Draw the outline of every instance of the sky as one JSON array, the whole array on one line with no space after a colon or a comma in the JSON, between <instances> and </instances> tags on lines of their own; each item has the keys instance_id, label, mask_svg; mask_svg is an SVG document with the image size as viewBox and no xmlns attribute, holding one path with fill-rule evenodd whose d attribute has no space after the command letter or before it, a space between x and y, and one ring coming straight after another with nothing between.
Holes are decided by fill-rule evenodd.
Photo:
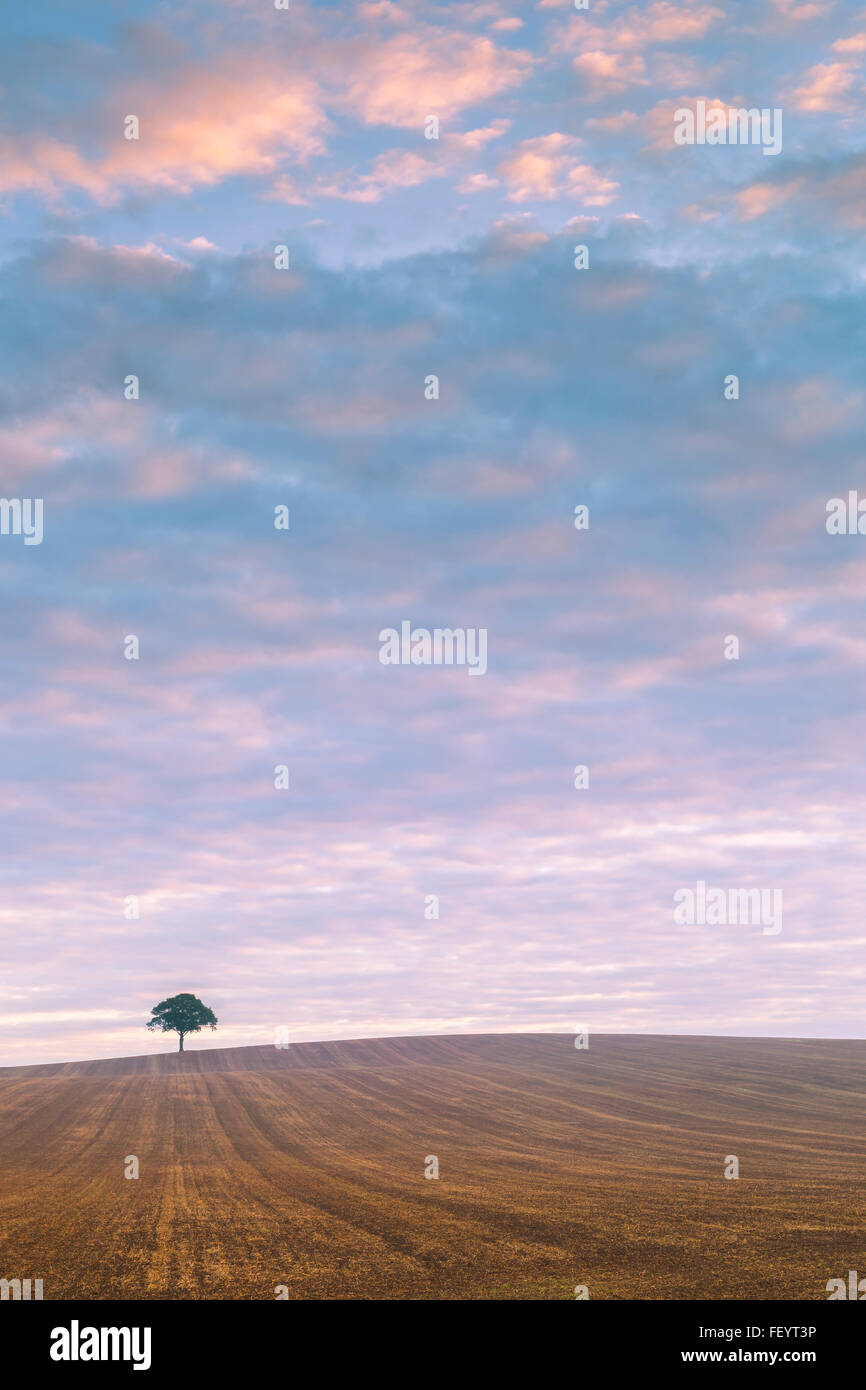
<instances>
[{"instance_id":1,"label":"sky","mask_svg":"<svg viewBox=\"0 0 866 1390\"><path fill-rule=\"evenodd\" d=\"M193 1048L347 1037L525 1031L864 1037L866 535L828 532L827 502L865 488L866 9L829 0L615 3L302 3L280 11L262 0L6 7L0 57L0 496L43 503L43 535L0 534L0 1065L170 1050L143 1026L159 999L188 990L214 1008L221 1026L186 1042ZM382 664L382 634L402 626L486 631L487 667ZM676 920L676 894L698 886L782 894L782 924ZM676 111L778 112L782 145L675 142Z\"/></svg>"}]
</instances>

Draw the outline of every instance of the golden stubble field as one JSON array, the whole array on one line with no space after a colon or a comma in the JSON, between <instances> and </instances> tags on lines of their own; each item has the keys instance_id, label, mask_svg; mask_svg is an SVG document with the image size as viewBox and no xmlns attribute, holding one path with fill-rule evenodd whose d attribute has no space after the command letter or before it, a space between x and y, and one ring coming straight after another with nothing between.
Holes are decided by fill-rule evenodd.
<instances>
[{"instance_id":1,"label":"golden stubble field","mask_svg":"<svg viewBox=\"0 0 866 1390\"><path fill-rule=\"evenodd\" d=\"M282 1283L292 1298L573 1299L577 1284L601 1299L826 1299L826 1281L866 1267L866 1042L592 1036L589 1051L577 1051L567 1035L480 1035L203 1050L147 1057L0 1070L0 1278L43 1278L45 1298L272 1299ZM725 1157L738 1155L741 1178L725 1180ZM438 1157L440 1179L424 1179L427 1155ZM128 1154L139 1159L139 1179L123 1177Z\"/></svg>"}]
</instances>

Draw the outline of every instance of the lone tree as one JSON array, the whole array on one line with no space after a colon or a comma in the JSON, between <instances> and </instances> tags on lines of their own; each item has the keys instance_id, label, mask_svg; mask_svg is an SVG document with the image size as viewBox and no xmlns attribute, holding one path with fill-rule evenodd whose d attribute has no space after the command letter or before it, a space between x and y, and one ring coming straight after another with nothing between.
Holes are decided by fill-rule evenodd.
<instances>
[{"instance_id":1,"label":"lone tree","mask_svg":"<svg viewBox=\"0 0 866 1390\"><path fill-rule=\"evenodd\" d=\"M182 993L164 1000L152 1008L152 1018L145 1024L148 1029L159 1029L164 1032L175 1031L179 1034L179 1052L183 1051L183 1041L186 1034L199 1032L204 1025L214 1030L219 1022L212 1010L206 1006L194 994Z\"/></svg>"}]
</instances>

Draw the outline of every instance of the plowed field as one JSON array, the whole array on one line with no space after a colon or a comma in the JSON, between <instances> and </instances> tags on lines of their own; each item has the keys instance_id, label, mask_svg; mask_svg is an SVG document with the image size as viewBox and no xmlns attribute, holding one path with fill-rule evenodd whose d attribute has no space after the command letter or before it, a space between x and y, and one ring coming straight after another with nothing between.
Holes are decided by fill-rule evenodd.
<instances>
[{"instance_id":1,"label":"plowed field","mask_svg":"<svg viewBox=\"0 0 866 1390\"><path fill-rule=\"evenodd\" d=\"M281 1284L291 1298L562 1299L584 1284L593 1299L759 1298L826 1299L826 1281L866 1265L866 1042L593 1036L588 1051L576 1051L570 1035L491 1035L400 1039L232 1049L0 1070L0 1278L42 1278L45 1298L272 1299ZM728 1155L739 1158L739 1179L723 1177ZM139 1178L124 1177L130 1155L138 1158ZM431 1155L438 1159L439 1179L424 1178Z\"/></svg>"}]
</instances>

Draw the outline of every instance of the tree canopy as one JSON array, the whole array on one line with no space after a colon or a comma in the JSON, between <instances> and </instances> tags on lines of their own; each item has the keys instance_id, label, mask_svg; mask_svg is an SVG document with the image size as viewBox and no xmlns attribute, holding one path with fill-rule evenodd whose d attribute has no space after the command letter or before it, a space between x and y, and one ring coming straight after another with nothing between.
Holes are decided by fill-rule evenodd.
<instances>
[{"instance_id":1,"label":"tree canopy","mask_svg":"<svg viewBox=\"0 0 866 1390\"><path fill-rule=\"evenodd\" d=\"M190 993L182 993L162 1001L151 1009L152 1016L145 1026L149 1029L159 1029L164 1032L175 1031L179 1034L179 1051L183 1051L183 1041L186 1034L199 1032L204 1025L214 1030L219 1022L212 1010L197 997Z\"/></svg>"}]
</instances>

